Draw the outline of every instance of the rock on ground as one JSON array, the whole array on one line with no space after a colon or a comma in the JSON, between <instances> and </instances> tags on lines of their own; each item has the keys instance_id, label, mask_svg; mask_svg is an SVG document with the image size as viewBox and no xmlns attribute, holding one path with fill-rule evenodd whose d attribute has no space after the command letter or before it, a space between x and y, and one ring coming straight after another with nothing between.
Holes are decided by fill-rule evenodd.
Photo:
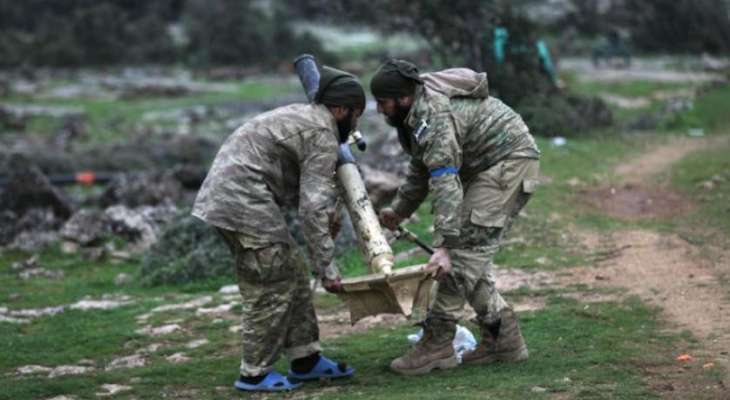
<instances>
[{"instance_id":1,"label":"rock on ground","mask_svg":"<svg viewBox=\"0 0 730 400\"><path fill-rule=\"evenodd\" d=\"M131 386L114 384L102 384L101 389L105 392L97 392L96 395L100 397L111 396L115 395L119 393L131 390L132 388Z\"/></svg>"},{"instance_id":2,"label":"rock on ground","mask_svg":"<svg viewBox=\"0 0 730 400\"><path fill-rule=\"evenodd\" d=\"M134 354L136 355L127 356L115 359L105 368L108 371L118 369L125 369L142 367L146 365L146 359L142 356L138 354Z\"/></svg>"},{"instance_id":3,"label":"rock on ground","mask_svg":"<svg viewBox=\"0 0 730 400\"><path fill-rule=\"evenodd\" d=\"M63 239L77 243L82 246L88 246L96 244L101 240L106 232L106 223L104 214L102 211L94 209L81 209L71 216L71 218L61 227L60 235Z\"/></svg>"},{"instance_id":4,"label":"rock on ground","mask_svg":"<svg viewBox=\"0 0 730 400\"><path fill-rule=\"evenodd\" d=\"M169 205L157 206L143 206L135 208L129 208L123 205L117 205L106 209L104 213L109 221L113 232L134 241L136 249L141 250L147 249L157 242L161 230L161 226L172 219L177 212L177 207Z\"/></svg>"}]
</instances>

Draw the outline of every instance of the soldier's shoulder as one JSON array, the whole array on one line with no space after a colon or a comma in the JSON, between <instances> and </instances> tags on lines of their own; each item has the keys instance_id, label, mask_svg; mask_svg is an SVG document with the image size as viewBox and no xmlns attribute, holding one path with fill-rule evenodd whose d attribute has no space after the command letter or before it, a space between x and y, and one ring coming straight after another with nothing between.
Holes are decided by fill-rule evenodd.
<instances>
[{"instance_id":1,"label":"soldier's shoulder","mask_svg":"<svg viewBox=\"0 0 730 400\"><path fill-rule=\"evenodd\" d=\"M285 131L291 133L313 130L328 130L334 127L331 115L325 106L309 104L295 103L273 109L257 116L252 119L248 125L265 126L270 129Z\"/></svg>"},{"instance_id":2,"label":"soldier's shoulder","mask_svg":"<svg viewBox=\"0 0 730 400\"><path fill-rule=\"evenodd\" d=\"M449 99L444 95L434 91L425 88L414 100L412 107L412 120L417 121L422 119L425 120L429 120L433 115L449 111L450 109Z\"/></svg>"}]
</instances>

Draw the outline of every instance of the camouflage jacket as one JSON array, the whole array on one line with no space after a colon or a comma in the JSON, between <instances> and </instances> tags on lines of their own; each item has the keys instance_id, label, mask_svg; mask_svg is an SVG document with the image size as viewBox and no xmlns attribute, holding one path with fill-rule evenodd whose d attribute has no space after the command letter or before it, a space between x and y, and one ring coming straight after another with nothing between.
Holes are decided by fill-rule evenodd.
<instances>
[{"instance_id":1,"label":"camouflage jacket","mask_svg":"<svg viewBox=\"0 0 730 400\"><path fill-rule=\"evenodd\" d=\"M247 122L230 135L220 149L196 198L192 214L212 225L241 233L244 246L255 248L274 243L290 243L290 236L282 208L297 207L316 272L332 277L328 268L332 262L334 246L329 231L329 219L333 213L337 192L335 185L335 173L338 146L336 121L327 108L321 105L294 104L275 109L260 115Z\"/></svg>"},{"instance_id":2,"label":"camouflage jacket","mask_svg":"<svg viewBox=\"0 0 730 400\"><path fill-rule=\"evenodd\" d=\"M461 209L463 197L462 182L467 182L478 173L507 158L539 158L539 151L526 125L516 112L496 98L488 96L486 74L478 74L470 70L461 68L423 75L424 84L417 87L413 104L405 122L406 127L398 132L401 145L411 157L406 183L400 187L392 206L397 214L406 217L413 213L429 192L432 196L434 220L434 246L456 246L460 235Z\"/></svg>"}]
</instances>

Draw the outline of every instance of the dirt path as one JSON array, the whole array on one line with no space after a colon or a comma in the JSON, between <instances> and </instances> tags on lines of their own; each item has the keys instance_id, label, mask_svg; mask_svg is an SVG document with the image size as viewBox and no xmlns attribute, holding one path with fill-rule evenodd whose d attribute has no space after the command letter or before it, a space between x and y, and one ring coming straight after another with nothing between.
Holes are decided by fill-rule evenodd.
<instances>
[{"instance_id":1,"label":"dirt path","mask_svg":"<svg viewBox=\"0 0 730 400\"><path fill-rule=\"evenodd\" d=\"M716 248L712 255L708 255L707 248L699 247L675 234L659 233L653 231L636 229L605 234L586 232L579 233L589 247L611 255L609 259L598 262L591 268L580 267L570 270L562 279L561 284L583 283L593 287L619 287L627 289L629 295L636 295L650 304L660 307L665 316L677 329L690 331L701 343L701 349L692 354L693 360L683 365L659 371L649 371L647 375L660 375L663 380L671 376L671 385L658 387L666 398L690 398L700 390L714 398L730 398L730 349L730 292L718 278L730 272L730 251ZM670 218L677 213L694 207L686 199L671 190L668 186L656 183L656 178L689 153L711 145L714 141L704 140L676 139L618 167L615 171L620 183L587 193L585 199L611 216L632 220L647 218ZM687 370L696 372L721 365L726 371L724 378L709 393L706 387L698 388Z\"/></svg>"}]
</instances>

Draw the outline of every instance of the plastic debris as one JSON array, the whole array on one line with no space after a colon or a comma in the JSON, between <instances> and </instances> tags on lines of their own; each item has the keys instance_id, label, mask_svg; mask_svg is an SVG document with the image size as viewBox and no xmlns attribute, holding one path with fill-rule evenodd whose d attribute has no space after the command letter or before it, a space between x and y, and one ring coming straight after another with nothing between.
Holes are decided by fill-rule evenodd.
<instances>
[{"instance_id":1,"label":"plastic debris","mask_svg":"<svg viewBox=\"0 0 730 400\"><path fill-rule=\"evenodd\" d=\"M688 354L682 354L676 357L677 362L678 361L683 362L687 362L692 360L693 358Z\"/></svg>"},{"instance_id":2,"label":"plastic debris","mask_svg":"<svg viewBox=\"0 0 730 400\"><path fill-rule=\"evenodd\" d=\"M688 131L688 135L691 137L702 137L705 135L704 130L705 129L699 128L690 128Z\"/></svg>"},{"instance_id":3,"label":"plastic debris","mask_svg":"<svg viewBox=\"0 0 730 400\"><path fill-rule=\"evenodd\" d=\"M462 360L462 355L466 352L474 350L477 345L476 339L469 329L460 325L457 325L456 333L452 344L460 364ZM415 345L421 338L423 334L423 329L419 329L417 333L408 335L407 338L410 344Z\"/></svg>"},{"instance_id":4,"label":"plastic debris","mask_svg":"<svg viewBox=\"0 0 730 400\"><path fill-rule=\"evenodd\" d=\"M556 147L560 147L563 146L567 144L567 139L564 137L558 136L551 138L551 144Z\"/></svg>"}]
</instances>

